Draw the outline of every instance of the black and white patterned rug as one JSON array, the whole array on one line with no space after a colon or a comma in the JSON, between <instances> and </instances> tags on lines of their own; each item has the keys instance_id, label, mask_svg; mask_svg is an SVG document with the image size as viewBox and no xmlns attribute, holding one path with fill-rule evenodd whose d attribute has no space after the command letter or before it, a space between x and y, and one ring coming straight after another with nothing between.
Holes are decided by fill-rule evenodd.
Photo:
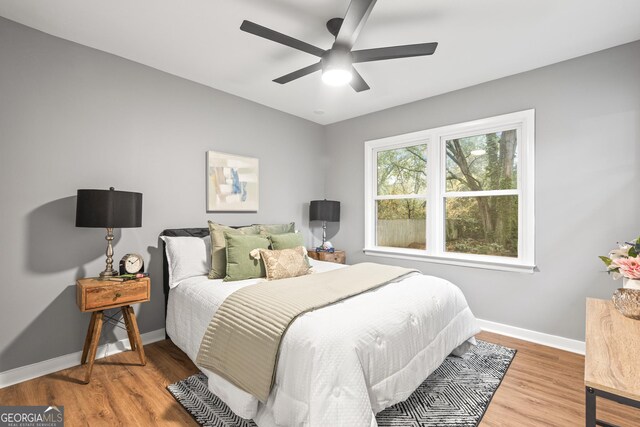
<instances>
[{"instance_id":1,"label":"black and white patterned rug","mask_svg":"<svg viewBox=\"0 0 640 427\"><path fill-rule=\"evenodd\" d=\"M478 425L515 355L516 350L478 340L478 344L462 357L450 356L430 375L408 399L382 411L375 416L379 427L434 427L438 426L457 427L470 427ZM243 419L237 416L216 396L207 389L207 377L201 372L166 387L176 399L202 426L221 427L257 427L253 421Z\"/></svg>"}]
</instances>

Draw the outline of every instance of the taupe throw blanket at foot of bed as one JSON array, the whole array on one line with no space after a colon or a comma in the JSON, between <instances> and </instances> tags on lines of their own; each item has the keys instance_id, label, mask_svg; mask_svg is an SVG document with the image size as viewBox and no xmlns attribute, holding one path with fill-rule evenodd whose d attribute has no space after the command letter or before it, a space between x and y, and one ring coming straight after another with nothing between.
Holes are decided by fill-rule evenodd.
<instances>
[{"instance_id":1,"label":"taupe throw blanket at foot of bed","mask_svg":"<svg viewBox=\"0 0 640 427\"><path fill-rule=\"evenodd\" d=\"M242 288L227 297L213 317L203 338L197 358L197 365L210 370L256 397L262 402L266 402L275 378L275 372L281 340L288 327L298 316L401 279L418 271L409 269L372 263L362 263L327 272L260 283Z\"/></svg>"}]
</instances>

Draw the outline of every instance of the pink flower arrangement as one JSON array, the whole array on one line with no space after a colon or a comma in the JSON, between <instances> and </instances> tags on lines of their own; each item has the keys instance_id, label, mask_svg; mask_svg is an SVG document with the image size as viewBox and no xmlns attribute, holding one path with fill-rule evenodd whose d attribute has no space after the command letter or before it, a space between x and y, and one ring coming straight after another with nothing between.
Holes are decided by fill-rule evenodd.
<instances>
[{"instance_id":1,"label":"pink flower arrangement","mask_svg":"<svg viewBox=\"0 0 640 427\"><path fill-rule=\"evenodd\" d=\"M617 266L621 275L630 279L640 279L640 257L630 257L628 258L619 258L612 261L612 265Z\"/></svg>"},{"instance_id":2,"label":"pink flower arrangement","mask_svg":"<svg viewBox=\"0 0 640 427\"><path fill-rule=\"evenodd\" d=\"M619 247L613 250L606 256L600 256L600 259L604 262L607 267L607 271L612 274L614 279L618 279L622 277L630 279L640 280L640 237L633 241L618 245Z\"/></svg>"}]
</instances>

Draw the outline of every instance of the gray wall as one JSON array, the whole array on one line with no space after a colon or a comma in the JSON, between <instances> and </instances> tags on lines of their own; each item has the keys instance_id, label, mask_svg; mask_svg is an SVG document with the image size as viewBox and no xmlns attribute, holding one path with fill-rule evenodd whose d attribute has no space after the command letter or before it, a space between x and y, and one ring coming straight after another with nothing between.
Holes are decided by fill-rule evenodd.
<instances>
[{"instance_id":1,"label":"gray wall","mask_svg":"<svg viewBox=\"0 0 640 427\"><path fill-rule=\"evenodd\" d=\"M618 241L637 237L640 232L640 201L638 186L640 179L640 41L629 44L561 63L331 125L327 129L327 149L330 160L326 182L327 197L342 201L342 216L338 232L332 239L335 246L345 248L350 262L371 261L417 267L425 273L448 278L463 290L474 313L480 318L574 339L584 339L585 297L609 298L615 288L622 285L607 277L597 256L606 253ZM533 274L503 272L365 256L362 252L364 241L364 168L363 141L517 111L536 108L536 261L539 271Z\"/></svg>"},{"instance_id":2,"label":"gray wall","mask_svg":"<svg viewBox=\"0 0 640 427\"><path fill-rule=\"evenodd\" d=\"M336 246L347 250L350 263L367 260L418 267L426 273L447 277L463 289L477 317L576 339L583 339L585 296L608 297L616 286L603 272L596 255L605 253L617 240L635 236L640 229L638 187L640 171L640 41L559 64L324 127L90 48L61 40L0 18L0 212L3 223L0 263L3 278L0 295L0 372L80 350L89 318L75 307L74 279L98 273L104 266L104 230L74 228L75 191L79 188L114 188L144 192L143 228L116 230L116 260L128 251L144 254L153 282L152 301L138 307L142 333L164 327L160 248L157 236L165 228L206 225L206 219L238 224L295 220L311 243L306 206L309 200L325 196L342 201L342 222L328 233ZM520 110L536 108L536 258L539 271L529 275L363 256L363 141ZM261 161L261 208L257 214L205 214L205 153L208 149L258 157ZM125 336L108 328L101 342L110 342ZM326 171L326 180L310 178L309 171L320 170L320 162Z\"/></svg>"},{"instance_id":3,"label":"gray wall","mask_svg":"<svg viewBox=\"0 0 640 427\"><path fill-rule=\"evenodd\" d=\"M323 179L308 179L322 154L324 131L321 126L117 57L65 41L0 18L0 210L2 221L0 268L3 277L0 294L0 372L81 350L90 315L79 313L75 303L75 278L96 274L104 268L105 230L74 228L76 189L110 187L144 193L143 228L116 230L116 260L129 251L143 254L152 277L152 301L139 306L139 322L142 333L165 327L158 234L165 228L206 226L207 219L236 224L296 221L309 239L306 203L325 194ZM215 150L260 158L260 208L258 214L205 214L205 151ZM126 336L107 328L102 343Z\"/></svg>"}]
</instances>

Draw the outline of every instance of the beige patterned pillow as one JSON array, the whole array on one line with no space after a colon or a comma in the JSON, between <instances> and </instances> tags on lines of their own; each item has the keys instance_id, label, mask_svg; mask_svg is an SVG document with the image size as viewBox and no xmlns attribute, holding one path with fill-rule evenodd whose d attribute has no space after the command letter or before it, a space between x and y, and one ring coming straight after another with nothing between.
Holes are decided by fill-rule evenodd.
<instances>
[{"instance_id":1,"label":"beige patterned pillow","mask_svg":"<svg viewBox=\"0 0 640 427\"><path fill-rule=\"evenodd\" d=\"M310 267L307 260L307 252L304 247L300 246L295 248L279 250L273 250L259 249L259 253L265 267L267 279L271 280L288 278L302 276L310 273Z\"/></svg>"}]
</instances>

